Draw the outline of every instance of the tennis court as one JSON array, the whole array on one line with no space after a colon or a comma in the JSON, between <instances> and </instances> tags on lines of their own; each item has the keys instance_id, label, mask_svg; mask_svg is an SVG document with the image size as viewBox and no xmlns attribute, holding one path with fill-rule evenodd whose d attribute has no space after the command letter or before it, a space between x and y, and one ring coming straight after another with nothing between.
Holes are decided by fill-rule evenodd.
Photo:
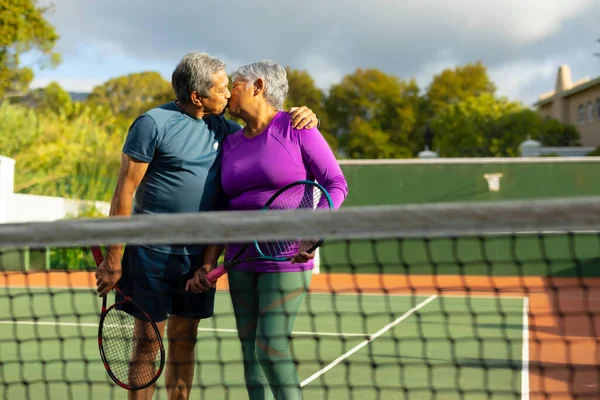
<instances>
[{"instance_id":1,"label":"tennis court","mask_svg":"<svg viewBox=\"0 0 600 400\"><path fill-rule=\"evenodd\" d=\"M474 295L349 294L311 293L304 302L296 323L291 351L298 364L306 398L349 399L481 399L485 388L494 394L493 399L521 399L522 385L528 386L528 349L527 304L525 297ZM123 398L124 392L109 380L98 354L96 337L100 301L90 289L39 288L31 290L8 285L0 287L0 341L2 398L100 399ZM217 296L216 318L202 322L198 336L194 398L245 399L241 355L228 293L220 291ZM166 399L162 376L155 398Z\"/></svg>"},{"instance_id":2,"label":"tennis court","mask_svg":"<svg viewBox=\"0 0 600 400\"><path fill-rule=\"evenodd\" d=\"M598 399L600 308L599 202L583 200L560 203L516 203L487 206L471 205L409 209L339 211L328 215L265 221L263 216L253 224L238 217L213 221L211 212L190 216L170 217L166 239L176 241L180 232L204 241L226 236L231 241L254 235L259 226L270 232L282 224L278 236L307 234L307 220L324 225L325 236L337 235L322 248L320 273L314 275L295 326L291 352L298 365L306 399L418 399ZM105 236L126 242L146 237L150 222L134 221L124 238L119 225L107 230L102 221L85 221L64 227L58 236L53 224L5 231L5 244L25 257L27 246L58 246L45 256L52 268L34 269L33 256L19 268L12 250L4 250L0 287L0 392L1 398L92 399L124 398L126 393L109 379L97 350L97 329L101 301L95 294L95 272L83 261L91 259L88 243L103 243ZM220 278L215 317L201 323L198 338L193 398L246 399L241 351L236 334L226 275ZM162 376L154 399L167 399ZM161 239L166 225L157 225L156 239ZM431 238L427 235L444 231L444 236Z\"/></svg>"}]
</instances>

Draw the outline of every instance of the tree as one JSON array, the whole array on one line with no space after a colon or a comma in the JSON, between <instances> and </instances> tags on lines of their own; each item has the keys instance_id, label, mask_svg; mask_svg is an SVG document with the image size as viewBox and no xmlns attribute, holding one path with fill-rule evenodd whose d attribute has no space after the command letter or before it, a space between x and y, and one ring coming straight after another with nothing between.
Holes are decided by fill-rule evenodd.
<instances>
[{"instance_id":1,"label":"tree","mask_svg":"<svg viewBox=\"0 0 600 400\"><path fill-rule=\"evenodd\" d=\"M56 82L52 82L44 88L37 89L32 91L27 95L14 103L36 108L42 112L50 112L56 114L61 114L70 115L73 109L73 103L69 94Z\"/></svg>"},{"instance_id":2,"label":"tree","mask_svg":"<svg viewBox=\"0 0 600 400\"><path fill-rule=\"evenodd\" d=\"M546 146L571 146L579 144L579 135L575 127L563 124L555 120L543 120L535 111L525 108L519 103L511 102L505 98L496 98L490 94L484 94L477 97L470 97L458 103L449 106L433 119L432 126L436 134L436 147L440 147L440 155L444 157L514 157L519 155L519 145L529 137L540 141Z\"/></svg>"},{"instance_id":3,"label":"tree","mask_svg":"<svg viewBox=\"0 0 600 400\"><path fill-rule=\"evenodd\" d=\"M53 66L59 63L61 57L56 53L52 52L55 44L59 37L54 28L45 20L44 15L51 11L51 6L41 7L37 5L37 0L2 0L0 6L0 99L25 93L33 79L33 70L29 67L21 67L20 62L20 55L35 49L43 55L35 64L41 67Z\"/></svg>"},{"instance_id":4,"label":"tree","mask_svg":"<svg viewBox=\"0 0 600 400\"><path fill-rule=\"evenodd\" d=\"M44 88L41 93L40 106L41 109L53 112L57 114L63 113L68 114L71 112L72 106L72 101L70 96L57 82L52 82Z\"/></svg>"},{"instance_id":5,"label":"tree","mask_svg":"<svg viewBox=\"0 0 600 400\"><path fill-rule=\"evenodd\" d=\"M130 121L150 109L161 104L165 103L174 99L174 95L172 89L171 84L167 81L157 72L142 72L140 73L135 73L111 79L103 84L95 87L92 91L86 102L91 105L97 105L107 107L115 114Z\"/></svg>"},{"instance_id":6,"label":"tree","mask_svg":"<svg viewBox=\"0 0 600 400\"><path fill-rule=\"evenodd\" d=\"M310 108L317 114L324 114L324 104L325 96L323 92L317 88L313 79L308 72L294 69L287 67L286 69L289 88L287 98L284 104L284 108L288 108L294 106L304 105Z\"/></svg>"},{"instance_id":7,"label":"tree","mask_svg":"<svg viewBox=\"0 0 600 400\"><path fill-rule=\"evenodd\" d=\"M494 83L490 80L485 67L480 61L474 64L468 64L451 69L446 69L434 77L426 92L426 97L430 114L432 116L436 115L450 105L455 104L468 98L485 94L494 94L496 90Z\"/></svg>"},{"instance_id":8,"label":"tree","mask_svg":"<svg viewBox=\"0 0 600 400\"><path fill-rule=\"evenodd\" d=\"M520 104L511 102L506 99L496 99L492 94L484 94L477 97L470 97L460 102L450 105L433 119L432 127L436 135L436 148L439 148L441 157L477 157L512 156L517 155L518 147L506 146L507 142L514 141L506 138L514 134L502 128L496 121L522 109Z\"/></svg>"},{"instance_id":9,"label":"tree","mask_svg":"<svg viewBox=\"0 0 600 400\"><path fill-rule=\"evenodd\" d=\"M587 156L594 157L600 157L600 146L598 146L595 150L590 153L587 154Z\"/></svg>"},{"instance_id":10,"label":"tree","mask_svg":"<svg viewBox=\"0 0 600 400\"><path fill-rule=\"evenodd\" d=\"M505 148L504 153L509 156L517 156L519 144L528 138L540 141L545 146L579 146L580 135L576 128L572 125L564 124L555 119L551 119L543 120L538 113L530 109L522 108L522 109L508 114L495 121L495 129L502 134L502 143Z\"/></svg>"},{"instance_id":11,"label":"tree","mask_svg":"<svg viewBox=\"0 0 600 400\"><path fill-rule=\"evenodd\" d=\"M410 153L406 147L400 147L393 143L390 143L390 135L385 132L373 127L370 123L359 118L353 119L353 128L348 134L344 142L345 143L344 150L349 158L383 159L401 157L410 157Z\"/></svg>"},{"instance_id":12,"label":"tree","mask_svg":"<svg viewBox=\"0 0 600 400\"><path fill-rule=\"evenodd\" d=\"M358 70L347 76L337 85L333 85L326 101L326 108L330 121L331 126L336 128L332 131L340 141L340 146L349 157L356 158L366 158L411 157L413 152L411 148L418 118L419 108L418 86L414 81L404 82L394 76L386 74L376 69ZM364 144L375 137L377 145L370 150L365 149Z\"/></svg>"},{"instance_id":13,"label":"tree","mask_svg":"<svg viewBox=\"0 0 600 400\"><path fill-rule=\"evenodd\" d=\"M0 104L0 146L4 155L16 159L17 163L15 174L15 191L24 193L95 200L109 200L118 174L120 151L123 139L122 135L114 135L108 129L113 123L113 119L99 119L103 114L96 114L94 109L79 110L74 117L70 119L51 113L40 113L33 109L4 102Z\"/></svg>"},{"instance_id":14,"label":"tree","mask_svg":"<svg viewBox=\"0 0 600 400\"><path fill-rule=\"evenodd\" d=\"M543 121L542 133L539 139L545 146L580 146L580 133L574 125L562 123L556 119L547 119ZM540 118L538 114L536 114Z\"/></svg>"},{"instance_id":15,"label":"tree","mask_svg":"<svg viewBox=\"0 0 600 400\"><path fill-rule=\"evenodd\" d=\"M306 106L312 110L317 116L320 122L319 130L323 135L333 150L336 151L339 144L337 139L330 132L329 118L325 110L325 95L315 84L314 80L307 71L298 70L287 67L286 69L289 88L288 94L283 108L287 111L290 107L301 106Z\"/></svg>"}]
</instances>

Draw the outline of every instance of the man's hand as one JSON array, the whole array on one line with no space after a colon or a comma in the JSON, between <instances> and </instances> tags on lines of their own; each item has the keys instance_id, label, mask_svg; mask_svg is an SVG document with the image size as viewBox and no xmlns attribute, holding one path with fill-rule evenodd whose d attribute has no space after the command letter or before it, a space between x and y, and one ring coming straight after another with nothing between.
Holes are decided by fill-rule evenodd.
<instances>
[{"instance_id":1,"label":"man's hand","mask_svg":"<svg viewBox=\"0 0 600 400\"><path fill-rule=\"evenodd\" d=\"M292 120L292 127L295 129L310 129L318 126L318 119L316 115L313 111L305 106L300 107L291 107L289 113Z\"/></svg>"},{"instance_id":2,"label":"man's hand","mask_svg":"<svg viewBox=\"0 0 600 400\"><path fill-rule=\"evenodd\" d=\"M305 252L301 252L297 254L291 259L292 264L299 263L305 263L314 258L315 256L315 252L309 253Z\"/></svg>"},{"instance_id":3,"label":"man's hand","mask_svg":"<svg viewBox=\"0 0 600 400\"><path fill-rule=\"evenodd\" d=\"M95 274L96 278L97 292L99 293L99 297L104 297L114 288L121 277L122 271L120 263L109 263L106 258L98 267Z\"/></svg>"},{"instance_id":4,"label":"man's hand","mask_svg":"<svg viewBox=\"0 0 600 400\"><path fill-rule=\"evenodd\" d=\"M195 272L193 276L186 284L185 291L191 291L195 293L202 293L206 291L211 288L215 287L214 283L209 281L206 276L208 272L212 269L212 266L207 264L205 266L198 268Z\"/></svg>"}]
</instances>

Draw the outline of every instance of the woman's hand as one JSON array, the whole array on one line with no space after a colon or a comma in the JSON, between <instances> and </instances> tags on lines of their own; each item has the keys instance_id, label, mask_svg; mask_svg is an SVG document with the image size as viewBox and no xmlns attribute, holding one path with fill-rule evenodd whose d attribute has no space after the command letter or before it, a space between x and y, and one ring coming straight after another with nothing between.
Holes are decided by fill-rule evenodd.
<instances>
[{"instance_id":1,"label":"woman's hand","mask_svg":"<svg viewBox=\"0 0 600 400\"><path fill-rule=\"evenodd\" d=\"M305 252L301 252L297 254L291 259L292 264L299 263L305 263L314 258L315 256L315 252L309 253Z\"/></svg>"}]
</instances>

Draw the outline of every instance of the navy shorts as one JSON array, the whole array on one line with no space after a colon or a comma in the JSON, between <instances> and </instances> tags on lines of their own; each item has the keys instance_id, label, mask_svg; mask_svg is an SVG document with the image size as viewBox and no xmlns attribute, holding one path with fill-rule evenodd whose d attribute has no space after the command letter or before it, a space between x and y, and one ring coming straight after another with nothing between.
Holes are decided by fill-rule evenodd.
<instances>
[{"instance_id":1,"label":"navy shorts","mask_svg":"<svg viewBox=\"0 0 600 400\"><path fill-rule=\"evenodd\" d=\"M130 297L149 314L153 321L158 322L166 320L169 314L194 319L203 319L212 317L214 313L214 306L215 288L200 294L185 291L186 282L191 278L195 270L202 265L201 255L169 254L155 251L141 246L126 246L124 252L122 263L122 275L117 287L126 295ZM127 303L120 309L135 316L134 310L127 307ZM117 293L115 300L119 301L121 296Z\"/></svg>"}]
</instances>

